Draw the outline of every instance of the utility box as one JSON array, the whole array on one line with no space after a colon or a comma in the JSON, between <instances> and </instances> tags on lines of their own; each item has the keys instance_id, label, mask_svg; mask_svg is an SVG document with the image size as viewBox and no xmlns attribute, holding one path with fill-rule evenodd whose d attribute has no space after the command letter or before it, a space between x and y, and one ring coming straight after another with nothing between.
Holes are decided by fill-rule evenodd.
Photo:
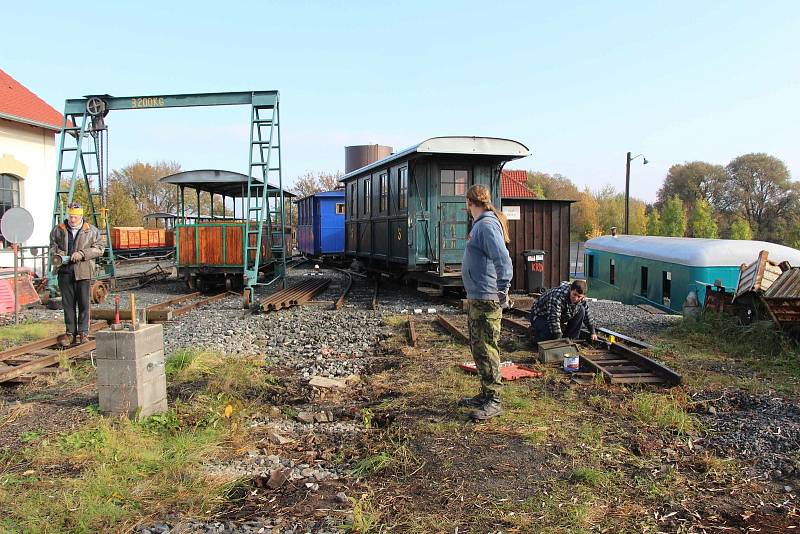
<instances>
[{"instance_id":1,"label":"utility box","mask_svg":"<svg viewBox=\"0 0 800 534\"><path fill-rule=\"evenodd\" d=\"M167 410L167 401L163 328L160 324L142 324L135 330L114 330L108 329L97 332L96 337L97 349L96 353L97 383L100 412L116 415L125 414L130 417L144 417Z\"/></svg>"},{"instance_id":2,"label":"utility box","mask_svg":"<svg viewBox=\"0 0 800 534\"><path fill-rule=\"evenodd\" d=\"M525 250L521 253L524 259L525 273L526 273L525 280L527 294L542 293L544 289L545 273L545 257L546 251L542 250Z\"/></svg>"},{"instance_id":3,"label":"utility box","mask_svg":"<svg viewBox=\"0 0 800 534\"><path fill-rule=\"evenodd\" d=\"M538 342L539 360L542 363L549 363L562 362L565 355L574 355L579 354L579 350L577 344L570 340L565 338Z\"/></svg>"}]
</instances>

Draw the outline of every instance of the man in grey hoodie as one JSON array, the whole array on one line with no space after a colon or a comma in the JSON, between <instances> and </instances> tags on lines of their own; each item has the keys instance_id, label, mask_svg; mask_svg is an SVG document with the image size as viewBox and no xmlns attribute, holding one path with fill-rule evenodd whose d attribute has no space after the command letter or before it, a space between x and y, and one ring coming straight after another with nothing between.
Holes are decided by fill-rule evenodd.
<instances>
[{"instance_id":1,"label":"man in grey hoodie","mask_svg":"<svg viewBox=\"0 0 800 534\"><path fill-rule=\"evenodd\" d=\"M500 391L501 385L499 342L502 315L502 308L510 306L508 292L513 274L512 262L506 246L508 240L507 219L492 205L489 191L484 185L474 185L466 193L467 207L474 221L462 259L462 278L469 303L468 320L471 352L481 379L481 392L477 396L461 399L458 405L477 408L471 415L476 420L484 420L499 415L501 411Z\"/></svg>"}]
</instances>

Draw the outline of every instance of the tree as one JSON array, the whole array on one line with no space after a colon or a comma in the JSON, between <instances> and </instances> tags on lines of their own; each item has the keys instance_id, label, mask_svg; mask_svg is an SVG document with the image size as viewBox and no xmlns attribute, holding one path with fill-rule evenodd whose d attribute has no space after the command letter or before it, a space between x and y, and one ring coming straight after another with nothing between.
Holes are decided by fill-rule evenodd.
<instances>
[{"instance_id":1,"label":"tree","mask_svg":"<svg viewBox=\"0 0 800 534\"><path fill-rule=\"evenodd\" d=\"M663 183L657 194L656 206L662 209L668 200L676 194L682 200L686 209L691 213L694 209L695 203L702 199L712 205L718 202L727 177L725 170L722 166L700 161L695 161L671 166Z\"/></svg>"},{"instance_id":2,"label":"tree","mask_svg":"<svg viewBox=\"0 0 800 534\"><path fill-rule=\"evenodd\" d=\"M733 215L745 218L759 239L772 240L780 240L781 221L786 218L795 218L800 204L800 189L797 184L791 182L788 167L779 159L763 153L752 153L737 157L726 166L728 181L723 197L722 208Z\"/></svg>"},{"instance_id":3,"label":"tree","mask_svg":"<svg viewBox=\"0 0 800 534\"><path fill-rule=\"evenodd\" d=\"M542 198L557 200L578 200L580 192L573 182L567 177L556 173L552 175L541 172L528 170L527 173L528 178L526 184L529 189L535 192L542 191L544 196Z\"/></svg>"},{"instance_id":4,"label":"tree","mask_svg":"<svg viewBox=\"0 0 800 534\"><path fill-rule=\"evenodd\" d=\"M546 199L546 196L544 190L540 184L534 184L532 188L531 189L535 196L539 199Z\"/></svg>"},{"instance_id":5,"label":"tree","mask_svg":"<svg viewBox=\"0 0 800 534\"><path fill-rule=\"evenodd\" d=\"M730 225L730 238L738 240L748 240L752 239L752 232L749 225L745 219L739 217Z\"/></svg>"},{"instance_id":6,"label":"tree","mask_svg":"<svg viewBox=\"0 0 800 534\"><path fill-rule=\"evenodd\" d=\"M657 236L662 235L661 221L660 216L659 210L657 208L653 207L647 217L646 230L646 235L651 236Z\"/></svg>"},{"instance_id":7,"label":"tree","mask_svg":"<svg viewBox=\"0 0 800 534\"><path fill-rule=\"evenodd\" d=\"M126 166L121 169L111 171L109 178L109 191L113 183L117 183L131 197L141 215L156 212L176 213L178 207L178 188L173 185L162 183L161 178L180 172L181 168L179 163L172 161L160 161L153 164L137 162ZM187 208L193 211L197 211L197 201L195 195L186 195ZM210 206L210 202L206 199L206 203Z\"/></svg>"},{"instance_id":8,"label":"tree","mask_svg":"<svg viewBox=\"0 0 800 534\"><path fill-rule=\"evenodd\" d=\"M694 210L690 219L690 226L692 237L699 238L709 238L716 239L718 236L718 229L717 224L713 218L711 209L707 201L701 199L696 201Z\"/></svg>"},{"instance_id":9,"label":"tree","mask_svg":"<svg viewBox=\"0 0 800 534\"><path fill-rule=\"evenodd\" d=\"M134 227L143 225L143 214L138 208L135 202L121 182L117 181L113 181L108 185L106 206L108 210L107 214L110 226Z\"/></svg>"},{"instance_id":10,"label":"tree","mask_svg":"<svg viewBox=\"0 0 800 534\"><path fill-rule=\"evenodd\" d=\"M320 192L334 190L342 186L338 181L342 174L339 170L334 173L316 172L308 172L295 180L292 190L302 198Z\"/></svg>"},{"instance_id":11,"label":"tree","mask_svg":"<svg viewBox=\"0 0 800 534\"><path fill-rule=\"evenodd\" d=\"M572 205L571 223L572 227L571 238L575 241L582 241L590 238L595 231L600 228L598 214L598 204L596 199L587 187L584 191L580 192L578 197L578 201Z\"/></svg>"},{"instance_id":12,"label":"tree","mask_svg":"<svg viewBox=\"0 0 800 534\"><path fill-rule=\"evenodd\" d=\"M673 195L666 203L663 210L661 221L661 234L667 236L682 237L686 234L687 222L682 201L678 195Z\"/></svg>"}]
</instances>

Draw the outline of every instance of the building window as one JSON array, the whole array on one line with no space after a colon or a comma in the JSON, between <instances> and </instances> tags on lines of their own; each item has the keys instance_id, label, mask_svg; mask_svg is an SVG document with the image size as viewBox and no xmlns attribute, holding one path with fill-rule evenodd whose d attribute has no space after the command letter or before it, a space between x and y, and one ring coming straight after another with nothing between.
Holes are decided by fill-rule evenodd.
<instances>
[{"instance_id":1,"label":"building window","mask_svg":"<svg viewBox=\"0 0 800 534\"><path fill-rule=\"evenodd\" d=\"M611 285L615 285L615 261L614 259L610 259L609 270L609 281Z\"/></svg>"},{"instance_id":2,"label":"building window","mask_svg":"<svg viewBox=\"0 0 800 534\"><path fill-rule=\"evenodd\" d=\"M338 214L340 215L345 213L345 207L344 203L336 203L335 210L336 214Z\"/></svg>"},{"instance_id":3,"label":"building window","mask_svg":"<svg viewBox=\"0 0 800 534\"><path fill-rule=\"evenodd\" d=\"M648 268L643 266L641 267L640 286L640 294L645 297L648 293Z\"/></svg>"},{"instance_id":4,"label":"building window","mask_svg":"<svg viewBox=\"0 0 800 534\"><path fill-rule=\"evenodd\" d=\"M440 176L441 196L461 196L465 195L469 181L469 172L465 170L442 169L440 172Z\"/></svg>"},{"instance_id":5,"label":"building window","mask_svg":"<svg viewBox=\"0 0 800 534\"><path fill-rule=\"evenodd\" d=\"M387 209L388 201L388 173L384 172L379 175L379 213L385 213Z\"/></svg>"},{"instance_id":6,"label":"building window","mask_svg":"<svg viewBox=\"0 0 800 534\"><path fill-rule=\"evenodd\" d=\"M364 215L368 216L370 215L371 185L371 177L368 177L364 182L364 186L363 193L364 191L363 204L363 211Z\"/></svg>"},{"instance_id":7,"label":"building window","mask_svg":"<svg viewBox=\"0 0 800 534\"><path fill-rule=\"evenodd\" d=\"M404 167L399 170L399 175L398 206L398 210L407 210L408 179L408 168Z\"/></svg>"}]
</instances>

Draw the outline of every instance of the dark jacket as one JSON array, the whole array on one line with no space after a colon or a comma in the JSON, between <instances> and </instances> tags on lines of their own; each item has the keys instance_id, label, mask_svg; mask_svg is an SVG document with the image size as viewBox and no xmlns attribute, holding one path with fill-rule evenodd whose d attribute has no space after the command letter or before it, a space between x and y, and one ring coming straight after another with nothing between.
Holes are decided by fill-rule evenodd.
<instances>
[{"instance_id":1,"label":"dark jacket","mask_svg":"<svg viewBox=\"0 0 800 534\"><path fill-rule=\"evenodd\" d=\"M591 334L595 334L595 326L590 314L588 305L585 299L577 304L572 304L570 300L570 286L569 282L563 282L559 287L548 290L535 302L531 311L531 324L539 317L546 320L552 334L557 338L562 338L562 325L568 322L575 314L576 307L584 307L584 324Z\"/></svg>"}]
</instances>

